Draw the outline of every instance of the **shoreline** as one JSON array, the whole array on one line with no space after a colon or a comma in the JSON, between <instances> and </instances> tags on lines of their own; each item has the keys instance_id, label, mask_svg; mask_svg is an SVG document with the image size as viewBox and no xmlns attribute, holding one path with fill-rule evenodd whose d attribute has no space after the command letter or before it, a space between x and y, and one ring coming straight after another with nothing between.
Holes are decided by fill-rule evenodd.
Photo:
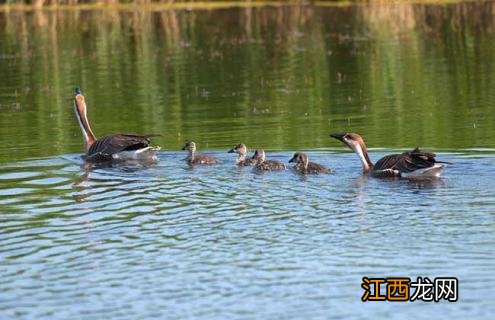
<instances>
[{"instance_id":1,"label":"shoreline","mask_svg":"<svg viewBox=\"0 0 495 320\"><path fill-rule=\"evenodd\" d=\"M79 11L83 10L134 11L156 11L179 10L216 10L234 8L284 7L291 6L339 7L343 7L361 5L395 5L407 3L412 4L429 4L444 5L458 3L480 2L477 0L416 0L404 1L400 0L394 1L352 1L348 0L338 1L301 1L295 0L293 1L201 1L189 2L183 1L164 3L146 3L142 4L136 3L94 3L72 4L52 4L40 6L33 4L23 4L17 3L0 5L0 12L48 11ZM494 0L480 0L483 2L491 2Z\"/></svg>"}]
</instances>

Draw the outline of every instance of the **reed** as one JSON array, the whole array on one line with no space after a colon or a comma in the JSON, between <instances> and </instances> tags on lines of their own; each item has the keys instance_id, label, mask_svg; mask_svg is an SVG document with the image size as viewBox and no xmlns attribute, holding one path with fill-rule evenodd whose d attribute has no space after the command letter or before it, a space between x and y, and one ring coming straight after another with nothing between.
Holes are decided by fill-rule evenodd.
<instances>
[{"instance_id":1,"label":"reed","mask_svg":"<svg viewBox=\"0 0 495 320\"><path fill-rule=\"evenodd\" d=\"M80 134L76 125L66 125L75 119L71 107L72 85L80 85L89 93L94 129L99 133L126 131L142 133L160 132L167 138L157 142L163 147L173 149L187 137L208 136L219 147L235 141L244 141L248 144L271 137L269 146L281 147L288 143L309 147L326 145L328 128L352 125L356 132L366 126L383 129L389 122L404 132L421 132L424 141L438 141L437 145L448 145L453 141L466 141L460 128L475 121L479 111L490 103L495 76L491 63L495 58L491 40L495 32L495 2L467 2L449 6L398 4L371 6L348 6L322 9L311 5L277 6L266 8L247 7L228 10L45 10L0 12L0 75L0 88L12 88L0 93L4 113L0 117L0 135L8 135L13 124L29 129L18 134L39 146L48 139L53 139L45 154L59 154L67 150L80 151ZM232 129L232 136L224 137L215 130L246 127L254 121L265 130L247 132ZM488 113L482 120L486 122L485 132L495 132L495 113ZM129 109L116 119L114 109L104 105L109 102ZM416 141L405 141L410 135L401 133L394 142L398 145L413 145ZM209 93L215 98L214 88L230 95L205 102ZM225 99L229 100L228 107L205 109ZM308 116L302 125L299 111L294 106L303 107ZM200 124L207 118L206 127L190 126L193 118ZM16 150L26 156L35 156L29 148ZM380 138L373 131L366 135L371 142ZM394 110L383 106L394 96ZM18 118L18 112L32 112L32 116ZM440 63L433 65L426 63L431 57ZM342 116L328 117L329 112ZM285 128L298 128L289 133Z\"/></svg>"},{"instance_id":2,"label":"reed","mask_svg":"<svg viewBox=\"0 0 495 320\"><path fill-rule=\"evenodd\" d=\"M68 7L95 8L112 7L126 9L130 7L137 8L151 8L149 7L160 8L166 7L173 8L185 8L212 9L216 8L241 7L269 6L293 4L308 4L324 6L338 6L354 4L379 4L402 3L445 3L462 2L466 0L315 0L226 0L126 0L0 0L0 10L4 11L11 10L30 10L44 8L62 9Z\"/></svg>"}]
</instances>

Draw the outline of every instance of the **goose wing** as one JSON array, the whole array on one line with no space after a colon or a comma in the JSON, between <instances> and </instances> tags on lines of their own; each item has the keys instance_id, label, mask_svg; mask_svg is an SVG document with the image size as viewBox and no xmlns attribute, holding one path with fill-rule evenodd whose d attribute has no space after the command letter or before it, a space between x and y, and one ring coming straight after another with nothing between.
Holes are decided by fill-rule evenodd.
<instances>
[{"instance_id":1,"label":"goose wing","mask_svg":"<svg viewBox=\"0 0 495 320\"><path fill-rule=\"evenodd\" d=\"M308 163L307 171L311 173L330 173L331 171L331 170L317 163L311 162Z\"/></svg>"},{"instance_id":2,"label":"goose wing","mask_svg":"<svg viewBox=\"0 0 495 320\"><path fill-rule=\"evenodd\" d=\"M265 171L269 171L286 170L286 168L285 164L279 161L275 160L266 160L258 164L257 162L257 165L255 167L256 170Z\"/></svg>"},{"instance_id":3,"label":"goose wing","mask_svg":"<svg viewBox=\"0 0 495 320\"><path fill-rule=\"evenodd\" d=\"M123 134L116 134L103 137L98 139L92 144L87 153L88 158L98 154L103 157L108 156L124 151L129 151L141 149L149 146L150 141L148 136L143 136Z\"/></svg>"},{"instance_id":4,"label":"goose wing","mask_svg":"<svg viewBox=\"0 0 495 320\"><path fill-rule=\"evenodd\" d=\"M409 173L417 170L431 167L435 165L436 161L435 159L436 155L432 153L424 152L416 148L414 150L400 154L394 154L386 156L382 158L374 165L373 170L376 171L397 171L398 174L403 173Z\"/></svg>"},{"instance_id":5,"label":"goose wing","mask_svg":"<svg viewBox=\"0 0 495 320\"><path fill-rule=\"evenodd\" d=\"M192 162L199 164L214 164L218 163L218 160L215 158L211 156L200 154L196 155L195 154L194 161Z\"/></svg>"},{"instance_id":6,"label":"goose wing","mask_svg":"<svg viewBox=\"0 0 495 320\"><path fill-rule=\"evenodd\" d=\"M257 161L256 159L251 158L247 158L237 163L238 166L249 166L256 165Z\"/></svg>"}]
</instances>

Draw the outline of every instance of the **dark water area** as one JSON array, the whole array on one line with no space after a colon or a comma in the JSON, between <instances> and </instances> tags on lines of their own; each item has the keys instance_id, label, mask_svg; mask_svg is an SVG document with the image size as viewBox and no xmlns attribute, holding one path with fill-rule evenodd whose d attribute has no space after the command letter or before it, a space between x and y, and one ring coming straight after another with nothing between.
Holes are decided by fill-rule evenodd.
<instances>
[{"instance_id":1,"label":"dark water area","mask_svg":"<svg viewBox=\"0 0 495 320\"><path fill-rule=\"evenodd\" d=\"M367 5L326 7L320 5L236 8L216 10L61 10L0 12L0 293L0 319L135 319L152 318L265 319L452 318L491 319L495 309L490 297L495 294L492 274L495 269L495 68L495 1L481 1L442 5L424 4ZM84 145L72 107L73 87L83 88L93 129L98 136L113 133L161 133L152 141L162 147L156 164L87 169L80 157ZM439 159L450 162L442 179L427 182L371 179L362 175L358 158L327 134L337 131L360 132L368 143L372 160L419 146L437 153ZM459 302L361 302L361 277L458 277ZM268 158L287 162L295 150L305 150L312 160L334 169L333 175L302 176L290 170L258 174L250 168L237 168L228 149L238 142L266 149ZM191 168L184 163L181 146L192 138L201 151L219 157L219 165Z\"/></svg>"},{"instance_id":2,"label":"dark water area","mask_svg":"<svg viewBox=\"0 0 495 320\"><path fill-rule=\"evenodd\" d=\"M87 97L89 118L97 135L120 132L161 133L156 143L168 150L178 150L186 139L193 139L204 149L223 149L238 141L277 150L309 149L340 146L327 138L330 131L359 131L373 147L409 148L417 145L452 151L459 148L492 148L495 144L495 85L494 2L469 2L448 5L401 4L397 5L333 7L297 6L184 11L99 11L83 10L0 13L0 142L5 147L0 150L0 161L4 162L39 156L50 156L81 151L81 136L71 107L73 87L80 85Z\"/></svg>"}]
</instances>

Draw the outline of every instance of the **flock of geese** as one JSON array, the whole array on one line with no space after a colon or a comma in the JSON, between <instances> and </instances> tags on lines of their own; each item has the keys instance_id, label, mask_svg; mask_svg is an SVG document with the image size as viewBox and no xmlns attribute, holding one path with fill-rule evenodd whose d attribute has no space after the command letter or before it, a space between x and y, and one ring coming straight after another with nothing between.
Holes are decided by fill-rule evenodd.
<instances>
[{"instance_id":1,"label":"flock of geese","mask_svg":"<svg viewBox=\"0 0 495 320\"><path fill-rule=\"evenodd\" d=\"M160 147L152 146L150 139L152 135L144 136L125 134L108 135L101 138L96 138L92 131L87 118L87 109L84 97L80 89L76 87L74 101L74 110L82 132L85 146L85 161L95 163L113 161L140 160L147 160L156 161ZM384 156L375 164L370 160L365 143L360 135L355 133L334 133L329 136L344 143L358 155L363 167L363 173L382 178L392 177L413 178L434 178L440 176L447 162L443 162L435 160L435 154L421 151L417 148L409 152ZM271 171L286 170L287 166L283 162L267 159L263 149L257 149L252 157L247 156L248 151L245 144L237 144L228 152L238 154L236 165L241 166L251 166L260 171ZM303 174L327 174L333 171L319 164L309 161L307 154L297 151L288 163L294 163L294 169ZM185 161L191 165L211 165L219 162L215 157L196 153L196 144L189 140L182 149L188 151L188 155Z\"/></svg>"}]
</instances>

